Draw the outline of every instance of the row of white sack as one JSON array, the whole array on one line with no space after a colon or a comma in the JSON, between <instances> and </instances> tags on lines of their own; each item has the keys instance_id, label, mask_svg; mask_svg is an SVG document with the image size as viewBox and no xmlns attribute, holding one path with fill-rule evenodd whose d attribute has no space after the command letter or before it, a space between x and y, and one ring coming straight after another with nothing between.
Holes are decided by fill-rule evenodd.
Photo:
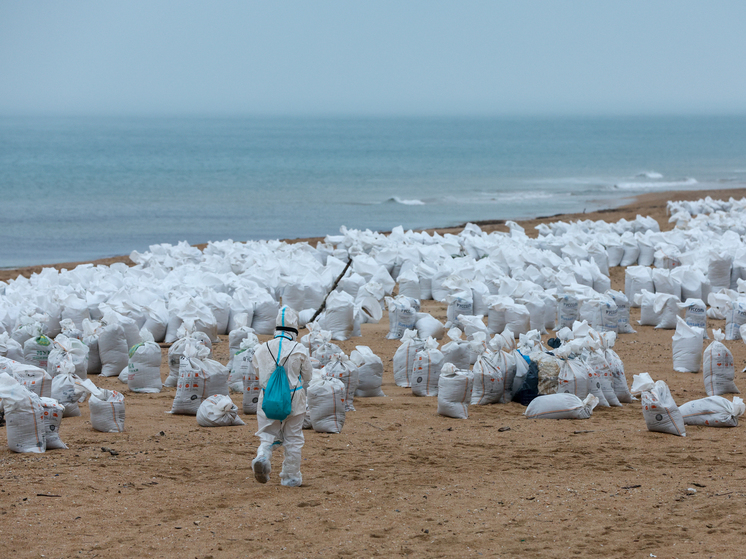
<instances>
[{"instance_id":1,"label":"row of white sack","mask_svg":"<svg viewBox=\"0 0 746 559\"><path fill-rule=\"evenodd\" d=\"M691 216L696 216L701 215L706 216L718 212L724 212L728 213L733 212L739 214L746 214L746 197L738 200L731 197L727 200L715 200L710 196L704 198L695 200L667 201L667 213L672 217L679 212L685 212ZM676 222L672 218L668 222Z\"/></svg>"},{"instance_id":2,"label":"row of white sack","mask_svg":"<svg viewBox=\"0 0 746 559\"><path fill-rule=\"evenodd\" d=\"M703 337L707 338L706 330L708 317L725 320L725 340L742 340L741 330L746 322L746 297L735 299L731 298L728 293L710 294L710 300L713 304L708 310L703 301L698 299L688 299L682 304L675 295L663 293L654 294L644 290L635 297L641 308L640 324L653 326L659 329L672 329L677 327L677 318L681 316L688 325L700 328L706 331Z\"/></svg>"},{"instance_id":3,"label":"row of white sack","mask_svg":"<svg viewBox=\"0 0 746 559\"><path fill-rule=\"evenodd\" d=\"M13 373L11 368L6 368L0 374L0 403L5 415L8 446L11 451L23 453L42 453L49 449L67 449L58 434L62 418L81 415L78 405L89 393L91 396L88 402L91 425L94 430L105 432L123 432L125 417L124 396L117 392L98 388L89 380L83 381L76 377L75 384L63 386L59 399L46 396L40 396L33 385L24 384L23 372Z\"/></svg>"},{"instance_id":4,"label":"row of white sack","mask_svg":"<svg viewBox=\"0 0 746 559\"><path fill-rule=\"evenodd\" d=\"M416 337L415 331L407 331L394 357L394 379L398 386L411 387L415 395L436 395L438 379L436 375L443 363L452 363L460 370L468 370L473 364L473 371L480 381L473 397L473 403L508 403L522 387L531 361L536 362L538 370L538 386L540 394L571 391L582 397L592 390L604 405L620 405L631 400L624 373L623 363L612 349L617 335L611 332L598 333L585 322L576 322L574 332L568 328L559 332L564 346L549 354L541 343L541 335L536 330L521 336L518 348L512 332L506 330L490 339L483 333L474 334L472 341L461 340L459 331L451 332L451 341L438 349L436 341L431 338L424 340Z\"/></svg>"},{"instance_id":5,"label":"row of white sack","mask_svg":"<svg viewBox=\"0 0 746 559\"><path fill-rule=\"evenodd\" d=\"M697 373L702 368L705 387L708 395L718 395L726 393L740 393L734 382L735 374L735 366L733 356L729 349L722 343L726 336L719 330L713 330L713 341L707 348L703 350L704 330L687 325L679 316L677 322L677 327L672 339L673 369L678 372L686 372ZM746 335L746 327L743 333Z\"/></svg>"},{"instance_id":6,"label":"row of white sack","mask_svg":"<svg viewBox=\"0 0 746 559\"><path fill-rule=\"evenodd\" d=\"M723 286L716 286L700 271L690 266L683 266L670 270L637 266L633 266L625 269L625 293L634 306L640 306L634 302L635 297L644 290L654 293L664 293L671 294L682 300L689 298L701 299L709 303L712 295L717 294L734 292L746 293L746 281L740 277L736 277L732 287L729 281Z\"/></svg>"},{"instance_id":7,"label":"row of white sack","mask_svg":"<svg viewBox=\"0 0 746 559\"><path fill-rule=\"evenodd\" d=\"M669 223L674 223L678 227L698 227L711 229L717 231L735 231L741 235L746 234L746 199L737 200L732 197L728 200L715 200L708 196L706 198L693 201L667 201L667 212L670 216Z\"/></svg>"},{"instance_id":8,"label":"row of white sack","mask_svg":"<svg viewBox=\"0 0 746 559\"><path fill-rule=\"evenodd\" d=\"M647 372L634 376L632 390L635 394L641 394L642 411L649 431L668 433L680 436L686 436L685 424L715 427L734 427L738 425L738 419L746 410L742 398L734 397L732 403L721 396L710 396L706 398L688 402L679 407L674 400L666 383L660 380L655 383Z\"/></svg>"},{"instance_id":9,"label":"row of white sack","mask_svg":"<svg viewBox=\"0 0 746 559\"><path fill-rule=\"evenodd\" d=\"M575 321L587 320L596 330L623 333L635 332L629 324L629 308L627 298L623 293L610 290L604 294L587 297L582 293L563 293L552 297L544 293L533 293L524 298L514 300L508 297L488 297L487 321L481 313L475 314L472 302L465 296L458 294L449 297L445 325L427 313L419 312L419 301L403 296L387 299L389 314L389 328L388 339L400 339L406 329L417 330L421 338L433 337L441 340L450 327L456 327L464 331L468 336L480 331L492 336L509 328L516 337L531 330L536 330L543 334L566 327L571 327Z\"/></svg>"},{"instance_id":10,"label":"row of white sack","mask_svg":"<svg viewBox=\"0 0 746 559\"><path fill-rule=\"evenodd\" d=\"M667 433L686 437L685 425L692 425L714 427L736 427L740 416L746 411L746 405L741 398L734 396L732 402L721 396L712 396L687 402L678 408L666 384L662 380L655 383L650 379L643 383L637 378L649 374L635 375L636 387L633 383L633 390L640 390L643 416L649 431ZM573 394L556 394L537 397L531 402L524 413L527 418L534 419L589 419L597 404L597 398L591 394L582 400Z\"/></svg>"}]
</instances>

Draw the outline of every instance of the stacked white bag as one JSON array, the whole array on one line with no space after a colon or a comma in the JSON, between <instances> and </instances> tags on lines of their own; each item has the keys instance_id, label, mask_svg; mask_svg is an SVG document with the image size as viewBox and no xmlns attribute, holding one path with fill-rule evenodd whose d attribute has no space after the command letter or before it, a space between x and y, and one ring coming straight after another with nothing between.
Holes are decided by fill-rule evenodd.
<instances>
[{"instance_id":1,"label":"stacked white bag","mask_svg":"<svg viewBox=\"0 0 746 559\"><path fill-rule=\"evenodd\" d=\"M44 422L44 408L38 396L27 389L6 373L0 373L0 403L5 414L8 447L11 451L21 453L43 453L46 449L46 444Z\"/></svg>"},{"instance_id":2,"label":"stacked white bag","mask_svg":"<svg viewBox=\"0 0 746 559\"><path fill-rule=\"evenodd\" d=\"M741 339L740 331L740 327L746 323L746 300L729 300L726 305L726 315L725 340L737 340Z\"/></svg>"},{"instance_id":3,"label":"stacked white bag","mask_svg":"<svg viewBox=\"0 0 746 559\"><path fill-rule=\"evenodd\" d=\"M726 336L718 329L713 331L713 337L714 341L705 349L702 364L705 389L708 396L714 396L729 393L740 393L734 382L735 372L733 355L727 347L722 343Z\"/></svg>"},{"instance_id":4,"label":"stacked white bag","mask_svg":"<svg viewBox=\"0 0 746 559\"><path fill-rule=\"evenodd\" d=\"M45 442L46 450L57 449L68 449L67 445L61 440L59 433L59 429L63 418L64 406L52 398L42 397L40 400L43 410L43 414L45 437Z\"/></svg>"},{"instance_id":5,"label":"stacked white bag","mask_svg":"<svg viewBox=\"0 0 746 559\"><path fill-rule=\"evenodd\" d=\"M316 340L312 340L310 343L312 347L317 340L321 342L311 353L311 356L319 361L319 367L322 368L328 364L335 355L338 355L343 353L342 349L337 345L331 342L331 332L324 330L315 330L311 333L317 336Z\"/></svg>"},{"instance_id":6,"label":"stacked white bag","mask_svg":"<svg viewBox=\"0 0 746 559\"><path fill-rule=\"evenodd\" d=\"M484 405L496 403L506 403L506 388L510 389L506 373L505 359L501 352L492 352L483 340L477 339L472 344L472 348L479 354L472 370L473 378L471 401L471 405Z\"/></svg>"},{"instance_id":7,"label":"stacked white bag","mask_svg":"<svg viewBox=\"0 0 746 559\"><path fill-rule=\"evenodd\" d=\"M393 363L393 368L394 380L398 387L411 387L411 374L416 352L424 347L425 341L417 337L417 332L414 330L406 330L401 337L401 345L394 354Z\"/></svg>"},{"instance_id":8,"label":"stacked white bag","mask_svg":"<svg viewBox=\"0 0 746 559\"><path fill-rule=\"evenodd\" d=\"M616 334L612 332L601 333L601 343L605 358L609 366L613 379L613 386L616 397L620 403L630 403L635 400L630 391L626 379L623 362L616 352L613 349L616 339Z\"/></svg>"},{"instance_id":9,"label":"stacked white bag","mask_svg":"<svg viewBox=\"0 0 746 559\"><path fill-rule=\"evenodd\" d=\"M259 340L255 334L249 332L241 341L236 351L225 368L229 369L228 385L231 392L245 393L245 378L248 366L252 368L251 361L255 351L260 344Z\"/></svg>"},{"instance_id":10,"label":"stacked white bag","mask_svg":"<svg viewBox=\"0 0 746 559\"><path fill-rule=\"evenodd\" d=\"M307 389L308 412L313 429L318 432L335 433L340 433L345 423L345 409L346 387L340 380L323 375L314 375Z\"/></svg>"},{"instance_id":11,"label":"stacked white bag","mask_svg":"<svg viewBox=\"0 0 746 559\"><path fill-rule=\"evenodd\" d=\"M105 377L118 376L128 365L128 347L127 340L124 329L116 313L109 311L104 316L103 327L98 334L98 346L101 365L101 370L100 374Z\"/></svg>"},{"instance_id":12,"label":"stacked white bag","mask_svg":"<svg viewBox=\"0 0 746 559\"><path fill-rule=\"evenodd\" d=\"M58 373L53 377L52 382L51 397L64 406L63 417L76 417L81 415L78 404L84 400L86 396L85 392L78 388L77 383L83 380L80 376L76 374L76 369L71 357L67 356L60 364L58 368Z\"/></svg>"},{"instance_id":13,"label":"stacked white bag","mask_svg":"<svg viewBox=\"0 0 746 559\"><path fill-rule=\"evenodd\" d=\"M324 330L331 332L331 339L339 341L344 341L352 337L355 317L355 311L354 300L352 296L345 292L334 291L327 296L325 310L319 320L319 326Z\"/></svg>"},{"instance_id":14,"label":"stacked white bag","mask_svg":"<svg viewBox=\"0 0 746 559\"><path fill-rule=\"evenodd\" d=\"M0 357L5 357L15 361L22 362L24 358L23 353L23 348L20 343L12 339L7 332L2 332L0 335Z\"/></svg>"},{"instance_id":15,"label":"stacked white bag","mask_svg":"<svg viewBox=\"0 0 746 559\"><path fill-rule=\"evenodd\" d=\"M424 339L431 337L438 339L442 339L445 332L445 328L443 323L433 317L428 313L419 312L416 315L415 329L417 330L419 338Z\"/></svg>"},{"instance_id":16,"label":"stacked white bag","mask_svg":"<svg viewBox=\"0 0 746 559\"><path fill-rule=\"evenodd\" d=\"M642 373L634 376L631 393L641 395L642 412L649 431L660 432L681 436L686 436L684 420L665 382L661 380L654 382L648 373Z\"/></svg>"},{"instance_id":17,"label":"stacked white bag","mask_svg":"<svg viewBox=\"0 0 746 559\"><path fill-rule=\"evenodd\" d=\"M4 358L0 358L0 370L9 374L22 385L35 394L40 397L51 397L52 378L46 371L35 366L17 362Z\"/></svg>"},{"instance_id":18,"label":"stacked white bag","mask_svg":"<svg viewBox=\"0 0 746 559\"><path fill-rule=\"evenodd\" d=\"M471 401L472 388L473 382L473 374L468 370L458 370L453 363L445 363L442 368L438 380L438 414L446 417L450 417L458 419L468 419L468 407Z\"/></svg>"},{"instance_id":19,"label":"stacked white bag","mask_svg":"<svg viewBox=\"0 0 746 559\"><path fill-rule=\"evenodd\" d=\"M88 349L88 360L87 375L100 374L102 367L99 349L99 338L102 327L101 322L90 320L84 320L82 329L83 333L82 341Z\"/></svg>"},{"instance_id":20,"label":"stacked white bag","mask_svg":"<svg viewBox=\"0 0 746 559\"><path fill-rule=\"evenodd\" d=\"M387 297L385 299L388 308L389 316L389 332L386 337L388 339L402 339L406 330L410 330L415 328L417 316L417 311L412 304L413 300L405 296L400 295L395 298Z\"/></svg>"},{"instance_id":21,"label":"stacked white bag","mask_svg":"<svg viewBox=\"0 0 746 559\"><path fill-rule=\"evenodd\" d=\"M172 408L169 413L191 415L196 415L199 406L205 398L217 394L228 395L228 370L218 362L208 358L209 351L205 346L189 344L185 349L180 361L179 378Z\"/></svg>"},{"instance_id":22,"label":"stacked white bag","mask_svg":"<svg viewBox=\"0 0 746 559\"><path fill-rule=\"evenodd\" d=\"M629 301L626 295L622 292L612 290L608 290L606 294L611 297L617 307L617 330L618 334L633 333L637 332L632 327L630 323L629 305Z\"/></svg>"},{"instance_id":23,"label":"stacked white bag","mask_svg":"<svg viewBox=\"0 0 746 559\"><path fill-rule=\"evenodd\" d=\"M383 377L383 363L380 357L374 354L372 350L366 346L356 346L356 349L351 352L350 359L358 368L358 385L354 394L355 397L386 397L381 388Z\"/></svg>"},{"instance_id":24,"label":"stacked white bag","mask_svg":"<svg viewBox=\"0 0 746 559\"><path fill-rule=\"evenodd\" d=\"M36 335L25 341L23 345L24 362L46 370L47 369L48 357L51 350L52 341L40 331Z\"/></svg>"},{"instance_id":25,"label":"stacked white bag","mask_svg":"<svg viewBox=\"0 0 746 559\"><path fill-rule=\"evenodd\" d=\"M454 327L448 330L447 337L451 340L440 348L444 358L444 363L452 363L457 370L468 370L472 364L471 361L472 350L468 341L462 339L462 331Z\"/></svg>"},{"instance_id":26,"label":"stacked white bag","mask_svg":"<svg viewBox=\"0 0 746 559\"><path fill-rule=\"evenodd\" d=\"M689 326L681 317L677 317L677 324L676 331L672 339L673 365L674 370L680 372L687 372L698 373L702 359L703 329Z\"/></svg>"},{"instance_id":27,"label":"stacked white bag","mask_svg":"<svg viewBox=\"0 0 746 559\"><path fill-rule=\"evenodd\" d=\"M203 346L208 350L206 356L210 357L212 353L212 345L208 336L203 332L187 330L185 327L179 330L179 338L171 346L168 351L169 374L164 383L165 387L175 387L178 381L181 358L184 354L186 347L192 345Z\"/></svg>"},{"instance_id":28,"label":"stacked white bag","mask_svg":"<svg viewBox=\"0 0 746 559\"><path fill-rule=\"evenodd\" d=\"M197 421L200 426L207 427L240 426L246 424L237 416L238 408L228 395L212 395L205 399L199 406L196 416Z\"/></svg>"},{"instance_id":29,"label":"stacked white bag","mask_svg":"<svg viewBox=\"0 0 746 559\"><path fill-rule=\"evenodd\" d=\"M97 431L109 433L123 432L125 423L125 412L124 395L118 392L99 388L89 379L80 381L75 382L78 389L90 393L89 403L90 417L92 428Z\"/></svg>"},{"instance_id":30,"label":"stacked white bag","mask_svg":"<svg viewBox=\"0 0 746 559\"><path fill-rule=\"evenodd\" d=\"M154 340L152 333L144 327L140 332L141 342L131 347L128 354L127 383L130 391L138 393L157 393L161 391L162 385L160 372L161 358L161 348Z\"/></svg>"},{"instance_id":31,"label":"stacked white bag","mask_svg":"<svg viewBox=\"0 0 746 559\"><path fill-rule=\"evenodd\" d=\"M249 334L256 335L253 330L248 324L249 317L247 313L239 313L238 316L234 317L234 323L236 326L229 334L229 360L227 367L230 371L232 368L234 355L238 352L242 342Z\"/></svg>"},{"instance_id":32,"label":"stacked white bag","mask_svg":"<svg viewBox=\"0 0 746 559\"><path fill-rule=\"evenodd\" d=\"M598 344L594 345L586 356L586 364L588 368L592 370L599 379L602 393L609 406L620 406L622 405L616 394L614 387L614 376L609 363L606 359L600 340ZM605 332L612 334L614 332Z\"/></svg>"},{"instance_id":33,"label":"stacked white bag","mask_svg":"<svg viewBox=\"0 0 746 559\"><path fill-rule=\"evenodd\" d=\"M561 360L560 370L558 376L557 394L573 394L583 401L589 393L589 386L587 369L580 359L575 354L574 347L570 344L564 344L554 351L554 356Z\"/></svg>"},{"instance_id":34,"label":"stacked white bag","mask_svg":"<svg viewBox=\"0 0 746 559\"><path fill-rule=\"evenodd\" d=\"M444 362L444 356L438 349L438 341L431 337L425 341L424 347L416 352L410 377L412 393L416 396L437 396L438 392L438 378Z\"/></svg>"},{"instance_id":35,"label":"stacked white bag","mask_svg":"<svg viewBox=\"0 0 746 559\"><path fill-rule=\"evenodd\" d=\"M89 348L79 339L67 337L64 333L56 337L53 344L53 348L49 354L47 366L47 371L54 378L58 373L60 364L69 357L74 365L74 373L82 379L87 378Z\"/></svg>"},{"instance_id":36,"label":"stacked white bag","mask_svg":"<svg viewBox=\"0 0 746 559\"><path fill-rule=\"evenodd\" d=\"M349 357L343 353L333 355L330 361L320 372L324 375L336 379L342 382L345 387L344 407L345 411L355 411L353 403L354 395L358 385L358 370L356 365L350 361Z\"/></svg>"}]
</instances>

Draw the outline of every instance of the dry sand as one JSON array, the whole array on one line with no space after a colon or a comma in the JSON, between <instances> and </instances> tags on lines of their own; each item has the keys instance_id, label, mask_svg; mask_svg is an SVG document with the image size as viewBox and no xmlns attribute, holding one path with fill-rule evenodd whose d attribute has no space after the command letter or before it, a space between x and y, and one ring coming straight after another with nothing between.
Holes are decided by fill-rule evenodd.
<instances>
[{"instance_id":1,"label":"dry sand","mask_svg":"<svg viewBox=\"0 0 746 559\"><path fill-rule=\"evenodd\" d=\"M133 395L115 378L92 378L100 386L124 391L126 398L126 433L106 434L91 430L87 403L82 406L82 417L64 419L60 434L71 449L24 456L0 448L0 557L158 557L175 558L412 556L417 557L719 557L740 557L746 538L746 468L743 426L729 430L688 426L686 438L647 432L638 401L620 408L600 408L586 421L527 420L520 404L471 406L468 421L437 416L435 398L418 398L393 383L392 358L399 342L386 340L387 316L377 325L362 325L363 337L338 344L347 352L364 343L385 360L384 398L356 399L341 435L306 432L301 489L279 486L280 452L273 458L273 477L267 485L255 483L249 464L256 450L255 417L245 416L245 427L200 428L192 416L168 416L175 388L153 395ZM706 396L701 374L685 374L672 371L671 332L638 326L636 334L621 335L615 348L625 363L628 381L642 371L667 382L678 404ZM665 199L744 196L746 191L652 193L623 208L575 216L609 221L651 214L666 228ZM746 343L728 342L738 371L746 364ZM445 305L427 300L424 310L445 321ZM612 287L623 289L624 269L612 270ZM227 362L228 342L216 346L216 359ZM746 390L746 375L737 372L736 384ZM527 230L540 221L554 221L558 217L525 222ZM724 327L723 321L710 321L710 327ZM632 309L634 325L640 309ZM240 409L241 395L232 396ZM484 229L503 227L499 222Z\"/></svg>"}]
</instances>

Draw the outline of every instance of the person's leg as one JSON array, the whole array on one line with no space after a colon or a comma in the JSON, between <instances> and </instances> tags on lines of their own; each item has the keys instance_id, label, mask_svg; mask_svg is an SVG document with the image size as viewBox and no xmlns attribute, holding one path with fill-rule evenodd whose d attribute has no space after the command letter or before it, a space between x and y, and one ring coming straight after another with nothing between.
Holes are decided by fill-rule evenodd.
<instances>
[{"instance_id":1,"label":"person's leg","mask_svg":"<svg viewBox=\"0 0 746 559\"><path fill-rule=\"evenodd\" d=\"M298 414L287 418L283 423L282 429L284 436L283 445L285 449L285 456L282 469L280 476L282 485L295 487L301 485L302 479L300 468L301 464L301 452L304 442L304 436L302 430L305 414Z\"/></svg>"},{"instance_id":2,"label":"person's leg","mask_svg":"<svg viewBox=\"0 0 746 559\"><path fill-rule=\"evenodd\" d=\"M252 462L252 469L254 473L255 479L261 483L265 483L269 480L271 469L271 459L274 448L278 445L278 436L280 439L279 444L282 444L280 433L282 425L281 421L269 420L259 406L257 412L258 430L256 434L260 440L256 458Z\"/></svg>"}]
</instances>

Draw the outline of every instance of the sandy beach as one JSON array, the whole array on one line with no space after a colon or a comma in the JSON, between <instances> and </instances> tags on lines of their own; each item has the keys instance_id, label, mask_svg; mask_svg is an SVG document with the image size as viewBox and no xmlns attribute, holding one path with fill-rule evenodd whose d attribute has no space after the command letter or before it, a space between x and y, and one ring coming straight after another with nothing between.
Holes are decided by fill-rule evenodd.
<instances>
[{"instance_id":1,"label":"sandy beach","mask_svg":"<svg viewBox=\"0 0 746 559\"><path fill-rule=\"evenodd\" d=\"M82 405L82 416L63 419L60 435L69 448L38 455L11 453L4 444L0 451L0 531L5 557L101 558L144 557L213 559L243 557L436 557L567 558L571 557L626 558L738 557L746 540L746 472L743 425L730 430L688 426L686 438L647 432L638 401L619 408L599 408L585 421L527 420L520 404L470 406L467 421L438 416L436 398L419 398L393 384L392 359L399 342L385 339L389 324L386 313L380 323L362 325L363 337L337 343L348 354L358 345L369 345L384 361L384 398L357 399L340 435L305 432L301 489L279 486L280 452L273 459L273 477L266 486L255 482L249 465L257 447L255 416L243 416L246 427L201 428L192 416L168 416L175 388L152 395L130 393L116 378L91 377L97 385L126 394L126 432L110 435L91 430L87 403ZM637 333L619 336L615 349L624 362L627 380L644 371L667 383L678 404L706 396L701 374L674 373L671 358L671 331L638 326L639 307L630 312ZM590 213L546 217L520 222L532 237L537 223L579 219L615 221L649 214L667 230L666 200L746 197L746 189L650 193L622 207ZM746 343L724 342L734 355L737 386L746 391ZM423 309L445 323L446 304L423 300ZM39 271L39 267L0 271L0 281ZM624 290L624 268L611 270L612 289ZM215 358L226 364L229 346L226 340L215 346ZM483 231L506 230L503 222L482 222ZM96 261L99 265L130 261L124 256ZM724 328L724 321L708 320L709 328ZM163 348L162 378L169 369ZM233 401L241 408L241 395L233 394ZM57 264L54 268L71 268L77 264Z\"/></svg>"}]
</instances>

